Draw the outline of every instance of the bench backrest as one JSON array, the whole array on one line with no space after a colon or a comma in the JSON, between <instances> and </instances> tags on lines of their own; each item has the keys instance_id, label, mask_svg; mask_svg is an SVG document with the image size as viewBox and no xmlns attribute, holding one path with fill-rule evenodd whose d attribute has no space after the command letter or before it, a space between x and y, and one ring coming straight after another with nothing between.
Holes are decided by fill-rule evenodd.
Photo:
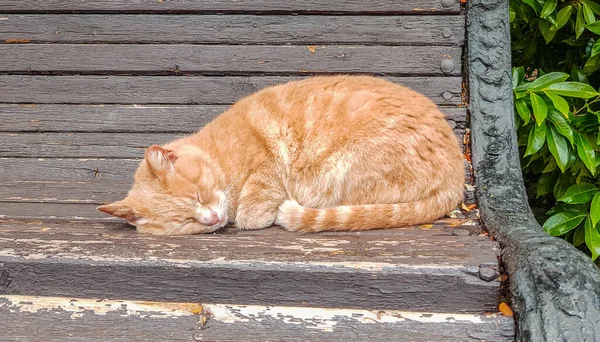
<instances>
[{"instance_id":1,"label":"bench backrest","mask_svg":"<svg viewBox=\"0 0 600 342\"><path fill-rule=\"evenodd\" d=\"M183 134L194 132L240 98L265 86L322 73L361 73L379 75L421 91L442 107L461 142L469 140L462 71L465 19L459 2L454 0L384 1L373 2L350 0L320 1L260 0L237 2L214 0L189 2L181 0L91 1L44 0L40 1L12 0L0 5L0 184L0 214L7 218L86 220L111 220L95 210L96 205L122 198L130 187L133 173L146 147L154 143L164 143ZM466 203L474 201L473 193L467 190ZM473 184L469 166L465 183ZM470 163L467 143L466 160Z\"/></svg>"}]
</instances>

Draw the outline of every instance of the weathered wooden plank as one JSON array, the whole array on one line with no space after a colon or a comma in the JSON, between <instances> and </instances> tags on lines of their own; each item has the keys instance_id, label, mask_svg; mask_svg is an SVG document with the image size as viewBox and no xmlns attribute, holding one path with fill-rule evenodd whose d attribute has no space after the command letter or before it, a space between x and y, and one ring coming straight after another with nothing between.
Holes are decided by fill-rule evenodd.
<instances>
[{"instance_id":1,"label":"weathered wooden plank","mask_svg":"<svg viewBox=\"0 0 600 342\"><path fill-rule=\"evenodd\" d=\"M161 1L151 0L131 0L126 2L118 0L89 1L51 0L11 0L2 4L1 12L70 12L74 11L101 12L141 12L145 13L162 12L203 12L242 13L246 12L255 13L266 13L270 12L281 13L289 12L298 13L386 13L458 13L460 9L460 2L456 0L415 0L411 2L386 0L371 2L367 2L359 0L334 0L330 1L314 0L256 0L238 1L220 0L200 1L178 0Z\"/></svg>"},{"instance_id":2,"label":"weathered wooden plank","mask_svg":"<svg viewBox=\"0 0 600 342\"><path fill-rule=\"evenodd\" d=\"M114 218L95 209L99 204L81 203L51 203L29 202L0 202L0 219L33 220L38 220L46 222L52 222L57 221L62 222L66 221L89 222L103 222L120 223L120 219Z\"/></svg>"},{"instance_id":3,"label":"weathered wooden plank","mask_svg":"<svg viewBox=\"0 0 600 342\"><path fill-rule=\"evenodd\" d=\"M45 202L88 203L101 203L120 199L126 194L133 181L133 174L140 160L122 159L64 159L2 158L0 162L0 201ZM82 214L90 215L89 211Z\"/></svg>"},{"instance_id":4,"label":"weathered wooden plank","mask_svg":"<svg viewBox=\"0 0 600 342\"><path fill-rule=\"evenodd\" d=\"M75 158L142 158L147 147L154 144L163 144L185 135L181 134L141 133L0 133L0 157L15 157L48 158L60 157Z\"/></svg>"},{"instance_id":5,"label":"weathered wooden plank","mask_svg":"<svg viewBox=\"0 0 600 342\"><path fill-rule=\"evenodd\" d=\"M92 44L2 44L0 48L0 72L22 73L51 72L55 73L100 74L163 74L184 73L223 75L272 74L367 73L393 75L460 76L462 48L458 47L438 46L304 46L242 45L224 46L218 45ZM442 69L442 62L455 66Z\"/></svg>"},{"instance_id":6,"label":"weathered wooden plank","mask_svg":"<svg viewBox=\"0 0 600 342\"><path fill-rule=\"evenodd\" d=\"M31 254L40 253L49 257L77 258L81 260L171 260L190 260L194 262L210 262L218 259L219 263L248 261L275 262L315 262L336 264L345 262L350 269L353 262L359 268L365 268L370 263L380 263L384 266L390 265L451 267L460 266L477 266L481 264L496 264L496 243L486 236L480 236L481 228L477 219L449 219L436 221L431 228L414 227L356 232L338 232L310 236L285 230L278 227L249 231L240 231L233 227L228 227L215 234L163 237L136 233L133 227L121 222L35 222L0 220L0 245L7 247L12 244L14 249ZM88 244L90 254L79 253ZM56 245L54 250L48 251L48 244Z\"/></svg>"},{"instance_id":7,"label":"weathered wooden plank","mask_svg":"<svg viewBox=\"0 0 600 342\"><path fill-rule=\"evenodd\" d=\"M106 15L24 15L4 15L0 23L0 44L8 39L29 41L35 43L159 43L174 44L178 43L207 44L332 44L451 45L463 45L465 25L463 15L449 16L272 16L234 15Z\"/></svg>"},{"instance_id":8,"label":"weathered wooden plank","mask_svg":"<svg viewBox=\"0 0 600 342\"><path fill-rule=\"evenodd\" d=\"M148 146L155 144L161 145L184 136L184 134L154 133L0 133L0 157L41 158L122 158L141 158ZM464 129L456 129L455 133L460 141L464 133Z\"/></svg>"},{"instance_id":9,"label":"weathered wooden plank","mask_svg":"<svg viewBox=\"0 0 600 342\"><path fill-rule=\"evenodd\" d=\"M14 75L0 75L0 103L64 103L87 104L231 104L241 98L267 86L305 78L301 77L268 76L260 77L255 76L245 77L236 76L226 77L217 77L197 76L193 77L169 76L158 77L154 76L33 76ZM462 79L458 77L385 77L391 81L405 85L428 96L437 104L454 105L462 103Z\"/></svg>"},{"instance_id":10,"label":"weathered wooden plank","mask_svg":"<svg viewBox=\"0 0 600 342\"><path fill-rule=\"evenodd\" d=\"M121 199L125 196L133 181L133 175L141 160L133 159L105 159L89 158L71 159L49 158L0 158L0 201L15 202L85 203L101 204ZM10 214L14 217L19 217L23 215L20 208L17 206L2 214ZM97 217L87 210L79 216L86 217ZM470 184L470 173L467 169L465 176L465 182ZM469 203L473 202L469 193L467 198ZM139 149L139 156L143 157L143 150Z\"/></svg>"},{"instance_id":11,"label":"weathered wooden plank","mask_svg":"<svg viewBox=\"0 0 600 342\"><path fill-rule=\"evenodd\" d=\"M121 225L62 223L64 224L8 222L0 225L0 274L12 281L4 287L3 294L115 298L137 300L214 302L223 303L388 309L440 312L477 312L496 311L500 283L496 279L489 282L479 279L479 268L497 270L496 252L497 244L486 236L455 234L443 225L428 229L412 228L355 233L325 234L309 238L305 235L287 232L277 228L249 232L233 230L225 233L182 237L145 236Z\"/></svg>"},{"instance_id":12,"label":"weathered wooden plank","mask_svg":"<svg viewBox=\"0 0 600 342\"><path fill-rule=\"evenodd\" d=\"M177 106L127 105L64 105L46 104L34 105L0 104L0 132L144 132L172 132L176 133L193 131L209 122L215 117L229 108L229 105L181 105ZM451 126L461 128L466 128L466 108L454 107L441 107L440 109L445 113Z\"/></svg>"},{"instance_id":13,"label":"weathered wooden plank","mask_svg":"<svg viewBox=\"0 0 600 342\"><path fill-rule=\"evenodd\" d=\"M481 315L473 314L410 312L393 310L325 309L320 308L249 306L200 303L148 302L96 299L2 295L0 299L0 314L3 318L0 325L7 340L42 340L46 342L81 341L161 341L246 341L250 335L255 341L396 341L400 331L404 341L426 342L467 341L475 339L489 341L503 342L514 341L514 323L512 319L495 314ZM208 318L205 325L199 323L203 316ZM31 329L30 322L35 322L35 329Z\"/></svg>"}]
</instances>

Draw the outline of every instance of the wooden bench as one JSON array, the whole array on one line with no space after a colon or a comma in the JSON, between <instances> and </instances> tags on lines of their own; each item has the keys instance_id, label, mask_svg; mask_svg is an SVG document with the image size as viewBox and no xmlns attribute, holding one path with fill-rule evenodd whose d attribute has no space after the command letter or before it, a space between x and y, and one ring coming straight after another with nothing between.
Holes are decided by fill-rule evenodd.
<instances>
[{"instance_id":1,"label":"wooden bench","mask_svg":"<svg viewBox=\"0 0 600 342\"><path fill-rule=\"evenodd\" d=\"M512 121L506 6L502 0L473 0L469 11L455 0L384 1L202 1L164 0L108 1L14 0L0 5L0 284L0 324L8 339L75 340L248 340L360 340L397 340L399 335L417 341L477 339L499 341L514 340L513 318L497 314L500 301L512 302L519 318L518 339L559 336L561 329L549 329L544 314L551 311L523 285L533 286L545 273L518 263L537 260L527 243L542 242L549 252L557 239L547 239L529 215L518 165ZM229 228L217 234L187 237L138 236L132 228L95 210L98 205L124 197L145 148L197 130L239 98L264 87L317 74L354 73L378 75L413 88L429 96L446 114L465 152L465 206L431 225L379 231L298 235L275 228L241 233ZM600 335L593 322L600 309L591 303L579 325ZM579 299L596 294L587 284L600 284L599 277L591 273L581 284ZM486 226L503 243L503 265L498 265L500 246L482 229L479 206ZM568 261L589 266L576 252L566 251ZM563 269L550 278L557 281L572 275ZM574 335L567 341L583 341L591 335ZM474 140L471 166L471 128Z\"/></svg>"}]
</instances>

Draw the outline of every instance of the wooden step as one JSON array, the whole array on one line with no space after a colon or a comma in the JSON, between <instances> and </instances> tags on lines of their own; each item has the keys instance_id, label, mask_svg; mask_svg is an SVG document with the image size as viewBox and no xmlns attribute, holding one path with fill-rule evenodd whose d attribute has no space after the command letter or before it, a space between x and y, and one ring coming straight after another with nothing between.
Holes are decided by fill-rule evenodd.
<instances>
[{"instance_id":1,"label":"wooden step","mask_svg":"<svg viewBox=\"0 0 600 342\"><path fill-rule=\"evenodd\" d=\"M496 311L499 299L500 286L497 259L498 245L481 231L476 217L460 219L448 219L418 227L360 232L305 234L292 233L276 227L264 230L239 232L234 229L226 229L218 234L177 237L138 235L130 226L118 223L18 221L0 220L0 293L8 294L189 302L210 302L255 305L272 305L357 308L365 309L476 313Z\"/></svg>"},{"instance_id":2,"label":"wooden step","mask_svg":"<svg viewBox=\"0 0 600 342\"><path fill-rule=\"evenodd\" d=\"M297 307L161 302L143 302L62 297L44 297L0 295L0 328L3 332L3 340L58 342L69 341L307 341L465 341L514 341L514 326L512 318L491 314L483 315L471 314L411 312L391 310L329 309L309 307Z\"/></svg>"}]
</instances>

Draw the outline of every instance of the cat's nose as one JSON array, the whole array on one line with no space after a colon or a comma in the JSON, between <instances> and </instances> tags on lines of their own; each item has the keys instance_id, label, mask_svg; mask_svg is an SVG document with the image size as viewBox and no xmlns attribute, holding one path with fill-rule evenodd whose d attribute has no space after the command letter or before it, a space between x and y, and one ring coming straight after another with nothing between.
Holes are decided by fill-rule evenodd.
<instances>
[{"instance_id":1,"label":"cat's nose","mask_svg":"<svg viewBox=\"0 0 600 342\"><path fill-rule=\"evenodd\" d=\"M210 226L217 224L220 221L218 215L215 211L211 210L203 213L200 218L200 223Z\"/></svg>"}]
</instances>

